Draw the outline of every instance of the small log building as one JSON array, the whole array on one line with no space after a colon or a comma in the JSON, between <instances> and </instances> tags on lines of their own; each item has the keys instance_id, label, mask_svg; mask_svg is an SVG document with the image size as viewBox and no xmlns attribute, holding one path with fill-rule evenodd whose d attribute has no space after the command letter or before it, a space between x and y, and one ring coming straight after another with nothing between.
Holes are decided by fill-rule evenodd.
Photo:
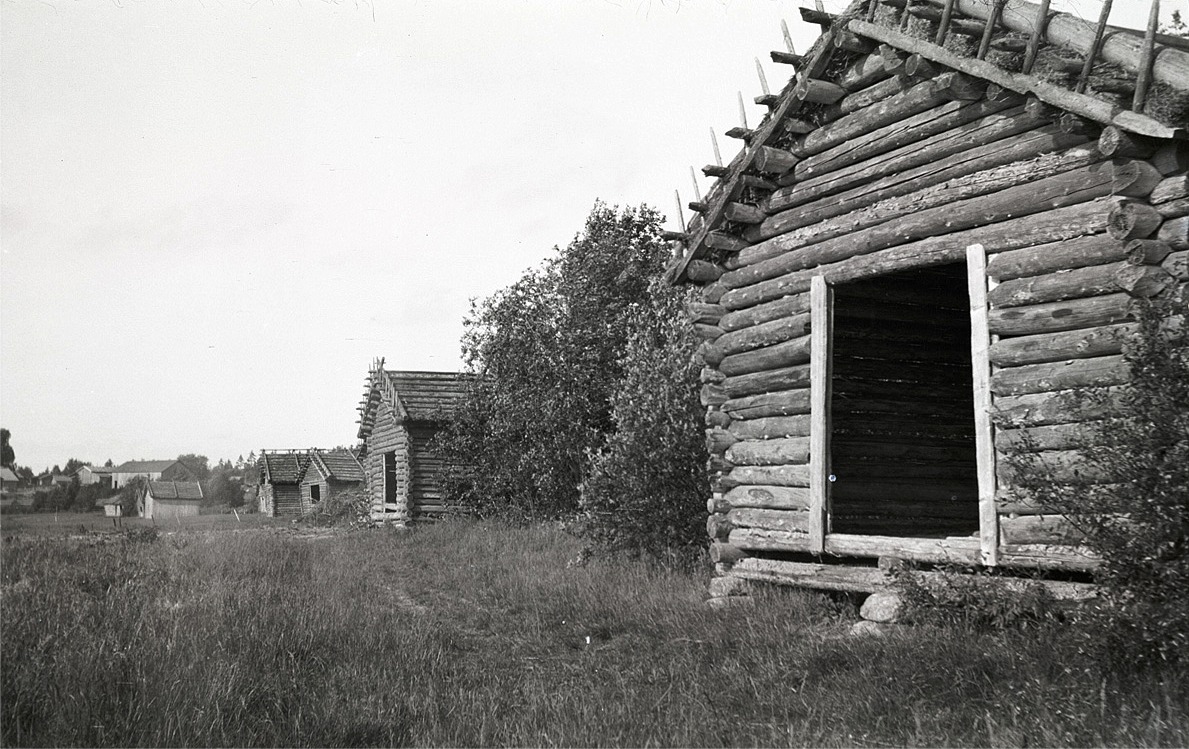
<instances>
[{"instance_id":1,"label":"small log building","mask_svg":"<svg viewBox=\"0 0 1189 749\"><path fill-rule=\"evenodd\" d=\"M259 512L270 517L294 517L299 516L311 509L303 504L301 483L310 462L309 450L262 450L258 459L259 480L257 497Z\"/></svg>"},{"instance_id":2,"label":"small log building","mask_svg":"<svg viewBox=\"0 0 1189 749\"><path fill-rule=\"evenodd\" d=\"M144 492L137 503L140 516L145 518L165 520L199 515L203 496L201 485L198 481L147 481Z\"/></svg>"},{"instance_id":3,"label":"small log building","mask_svg":"<svg viewBox=\"0 0 1189 749\"><path fill-rule=\"evenodd\" d=\"M365 475L363 467L353 452L346 449L320 450L309 450L309 462L300 483L301 503L303 508L311 508L319 502L346 490L358 488L365 484Z\"/></svg>"},{"instance_id":4,"label":"small log building","mask_svg":"<svg viewBox=\"0 0 1189 749\"><path fill-rule=\"evenodd\" d=\"M447 511L440 475L443 462L431 451L431 439L450 419L465 390L465 378L460 373L386 370L381 358L374 363L367 380L365 393L360 405L359 435L363 448L361 459L366 473L373 519L400 522L438 516Z\"/></svg>"},{"instance_id":5,"label":"small log building","mask_svg":"<svg viewBox=\"0 0 1189 749\"><path fill-rule=\"evenodd\" d=\"M883 584L876 560L894 559L1016 569L1088 571L1095 565L1060 514L1015 500L1007 456L1023 451L1041 453L1055 483L1094 481L1094 468L1079 461L1079 449L1097 434L1091 423L1109 413L1087 411L1077 389L1118 387L1129 378L1121 347L1135 331L1134 299L1162 295L1183 306L1189 296L1189 51L1180 40L1104 27L1026 2L862 0L838 16L802 8L802 18L823 30L809 53L773 52L772 59L796 71L782 92L756 99L769 110L759 126L729 131L746 145L730 164L706 166L704 173L718 180L674 239L682 244L669 280L701 286L701 300L688 308L702 343L702 376L712 490L707 523L717 575L711 592L725 593L741 580L761 580L870 592Z\"/></svg>"}]
</instances>

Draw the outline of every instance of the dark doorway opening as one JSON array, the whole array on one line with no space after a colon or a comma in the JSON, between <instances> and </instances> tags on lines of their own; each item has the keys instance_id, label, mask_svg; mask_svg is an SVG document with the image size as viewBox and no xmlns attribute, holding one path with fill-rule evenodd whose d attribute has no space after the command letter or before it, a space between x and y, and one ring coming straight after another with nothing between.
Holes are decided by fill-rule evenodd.
<instances>
[{"instance_id":1,"label":"dark doorway opening","mask_svg":"<svg viewBox=\"0 0 1189 749\"><path fill-rule=\"evenodd\" d=\"M910 537L935 537L978 534L978 513L969 304L966 265L958 264L903 272L834 287L833 358L831 413L831 532Z\"/></svg>"}]
</instances>

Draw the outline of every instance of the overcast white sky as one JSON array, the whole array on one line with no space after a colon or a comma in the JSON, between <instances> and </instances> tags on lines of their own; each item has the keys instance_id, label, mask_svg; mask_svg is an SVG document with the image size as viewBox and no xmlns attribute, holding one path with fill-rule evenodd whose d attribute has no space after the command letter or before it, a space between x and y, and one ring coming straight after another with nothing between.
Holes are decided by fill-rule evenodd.
<instances>
[{"instance_id":1,"label":"overcast white sky","mask_svg":"<svg viewBox=\"0 0 1189 749\"><path fill-rule=\"evenodd\" d=\"M783 47L778 21L787 18L801 52L818 31L800 22L796 2L781 0L341 0L2 0L0 21L0 423L11 431L17 462L38 470L71 457L92 461L168 458L187 451L230 460L259 448L329 446L355 442L355 410L372 357L385 356L389 369L459 369L459 336L470 298L488 296L573 238L596 199L625 206L648 202L673 216L675 187L692 200L689 167L712 162L708 128L715 126L726 161L738 147L720 134L738 121L735 93L760 94L753 58L761 57L774 92L791 70L768 62L767 51ZM1115 22L1139 25L1148 0L1116 0ZM1081 0L1085 15L1097 14L1097 1ZM749 122L759 122L762 108L749 106Z\"/></svg>"}]
</instances>

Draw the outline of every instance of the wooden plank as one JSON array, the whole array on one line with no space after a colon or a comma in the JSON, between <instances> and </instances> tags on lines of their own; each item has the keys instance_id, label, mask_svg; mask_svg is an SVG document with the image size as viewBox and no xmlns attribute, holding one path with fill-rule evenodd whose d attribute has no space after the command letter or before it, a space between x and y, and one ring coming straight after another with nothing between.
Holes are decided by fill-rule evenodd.
<instances>
[{"instance_id":1,"label":"wooden plank","mask_svg":"<svg viewBox=\"0 0 1189 749\"><path fill-rule=\"evenodd\" d=\"M971 348L973 380L973 395L978 486L980 559L985 566L998 565L998 517L995 507L996 477L993 427L990 416L991 402L989 349L991 342L987 312L988 282L986 272L986 250L981 244L967 246L968 289L970 301Z\"/></svg>"},{"instance_id":2,"label":"wooden plank","mask_svg":"<svg viewBox=\"0 0 1189 749\"><path fill-rule=\"evenodd\" d=\"M808 528L810 539L810 551L823 552L825 538L829 531L830 501L829 495L830 455L830 424L831 378L832 291L822 276L814 276L810 288L811 341L810 348L810 502Z\"/></svg>"}]
</instances>

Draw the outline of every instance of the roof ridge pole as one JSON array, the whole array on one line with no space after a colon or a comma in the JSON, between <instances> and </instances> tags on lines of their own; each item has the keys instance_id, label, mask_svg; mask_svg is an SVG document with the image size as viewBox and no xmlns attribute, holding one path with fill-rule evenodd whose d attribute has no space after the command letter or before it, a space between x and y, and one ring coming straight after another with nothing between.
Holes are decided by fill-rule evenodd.
<instances>
[{"instance_id":1,"label":"roof ridge pole","mask_svg":"<svg viewBox=\"0 0 1189 749\"><path fill-rule=\"evenodd\" d=\"M1152 76L1152 66L1155 54L1155 39L1158 27L1160 4L1159 0L1151 0L1151 6L1142 49L1135 90L1132 102L1132 111L1142 112Z\"/></svg>"},{"instance_id":2,"label":"roof ridge pole","mask_svg":"<svg viewBox=\"0 0 1189 749\"><path fill-rule=\"evenodd\" d=\"M1025 59L1022 66L1021 73L1025 75L1030 75L1038 53L1039 46L1047 25L1050 0L1039 0L1037 14L1029 41L1027 46Z\"/></svg>"},{"instance_id":3,"label":"roof ridge pole","mask_svg":"<svg viewBox=\"0 0 1189 749\"><path fill-rule=\"evenodd\" d=\"M1006 0L996 0L993 4L985 25L983 34L978 51L975 59L984 60L989 50L992 36L1006 3Z\"/></svg>"},{"instance_id":4,"label":"roof ridge pole","mask_svg":"<svg viewBox=\"0 0 1189 749\"><path fill-rule=\"evenodd\" d=\"M1087 86L1090 74L1100 50L1112 4L1112 0L1102 0L1102 6L1095 32L1095 36L1092 46L1086 55L1086 59L1084 64L1075 89L1076 93L1084 93Z\"/></svg>"},{"instance_id":5,"label":"roof ridge pole","mask_svg":"<svg viewBox=\"0 0 1189 749\"><path fill-rule=\"evenodd\" d=\"M952 16L956 0L945 0L945 2L934 43L939 46L943 45L947 37ZM1041 0L1046 6L1049 0Z\"/></svg>"}]
</instances>

